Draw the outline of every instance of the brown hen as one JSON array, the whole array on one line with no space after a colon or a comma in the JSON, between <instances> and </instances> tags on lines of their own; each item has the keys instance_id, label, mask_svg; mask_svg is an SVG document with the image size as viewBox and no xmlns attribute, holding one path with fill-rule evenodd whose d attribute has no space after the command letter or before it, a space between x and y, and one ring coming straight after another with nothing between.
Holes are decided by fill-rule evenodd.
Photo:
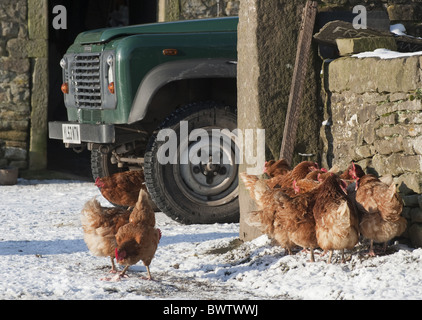
<instances>
[{"instance_id":1,"label":"brown hen","mask_svg":"<svg viewBox=\"0 0 422 320\"><path fill-rule=\"evenodd\" d=\"M144 185L145 180L143 171L139 170L134 170L130 171L119 172L109 176L96 179L95 184L99 189L104 198L108 200L111 204L127 207L134 207L138 199L140 189L147 191L145 184Z\"/></svg>"},{"instance_id":2,"label":"brown hen","mask_svg":"<svg viewBox=\"0 0 422 320\"><path fill-rule=\"evenodd\" d=\"M274 160L270 160L265 163L264 171L270 178L288 173L291 169L286 160L285 159L281 159L276 161Z\"/></svg>"},{"instance_id":3,"label":"brown hen","mask_svg":"<svg viewBox=\"0 0 422 320\"><path fill-rule=\"evenodd\" d=\"M135 264L141 260L147 268L148 280L152 279L149 267L157 249L159 241L161 238L161 231L155 227L155 213L149 201L147 193L142 189L139 193L139 199L130 217L130 222L119 229L116 235L117 246L115 250L115 254L117 262L122 265L126 266L119 276L123 277L130 266Z\"/></svg>"},{"instance_id":4,"label":"brown hen","mask_svg":"<svg viewBox=\"0 0 422 320\"><path fill-rule=\"evenodd\" d=\"M395 184L388 185L382 182L374 175L368 174L359 179L357 184L356 199L357 206L362 214L359 227L361 232L364 237L371 240L369 255L375 255L373 248L373 241L377 242L384 243L384 253L386 249L387 242L395 237L399 236L405 231L407 222L405 218L401 216L403 206L403 202L396 190Z\"/></svg>"},{"instance_id":5,"label":"brown hen","mask_svg":"<svg viewBox=\"0 0 422 320\"><path fill-rule=\"evenodd\" d=\"M314 162L308 161L303 161L296 166L290 171L283 175L275 176L267 181L268 186L271 188L292 188L293 182L295 180L297 181L305 178L309 173L318 169L318 164Z\"/></svg>"},{"instance_id":6,"label":"brown hen","mask_svg":"<svg viewBox=\"0 0 422 320\"><path fill-rule=\"evenodd\" d=\"M317 246L315 231L315 222L312 211L316 192L310 192L293 197L293 198L281 191L281 189L270 189L264 180L259 180L258 177L241 173L240 175L251 195L257 204L259 211L253 212L249 220L258 227L266 234L284 248L290 253L292 248L296 245L311 249L311 261L314 261L313 249Z\"/></svg>"},{"instance_id":7,"label":"brown hen","mask_svg":"<svg viewBox=\"0 0 422 320\"><path fill-rule=\"evenodd\" d=\"M359 236L358 219L354 204L349 199L346 194L344 182L336 175L330 174L321 185L318 189L315 204L313 211L316 224L316 236L319 247L330 252L328 263L331 263L333 250L342 250L342 261L344 261L344 249L352 249L358 241Z\"/></svg>"},{"instance_id":8,"label":"brown hen","mask_svg":"<svg viewBox=\"0 0 422 320\"><path fill-rule=\"evenodd\" d=\"M85 203L81 213L81 220L84 233L84 240L90 252L96 256L110 256L112 267L111 272L115 273L117 270L114 263L116 243L115 236L119 229L119 228L128 223L131 212L122 208L110 208L102 207L97 199L93 199Z\"/></svg>"}]
</instances>

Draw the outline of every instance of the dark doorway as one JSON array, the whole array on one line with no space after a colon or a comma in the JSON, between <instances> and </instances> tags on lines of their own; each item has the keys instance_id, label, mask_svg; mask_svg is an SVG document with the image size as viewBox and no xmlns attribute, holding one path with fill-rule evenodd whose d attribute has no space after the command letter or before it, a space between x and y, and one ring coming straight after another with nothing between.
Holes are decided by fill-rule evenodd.
<instances>
[{"instance_id":1,"label":"dark doorway","mask_svg":"<svg viewBox=\"0 0 422 320\"><path fill-rule=\"evenodd\" d=\"M112 27L148 23L157 22L157 0L49 0L49 84L48 121L67 121L66 109L63 102L63 96L60 90L62 82L62 70L59 65L60 60L79 33L83 31L107 27ZM47 149L47 169L63 172L68 172L86 177L91 177L90 160L90 152L86 150L76 154L72 149L66 149L61 141L48 138ZM67 29L54 30L52 23L54 18L53 9L56 5L63 5L67 12Z\"/></svg>"}]
</instances>

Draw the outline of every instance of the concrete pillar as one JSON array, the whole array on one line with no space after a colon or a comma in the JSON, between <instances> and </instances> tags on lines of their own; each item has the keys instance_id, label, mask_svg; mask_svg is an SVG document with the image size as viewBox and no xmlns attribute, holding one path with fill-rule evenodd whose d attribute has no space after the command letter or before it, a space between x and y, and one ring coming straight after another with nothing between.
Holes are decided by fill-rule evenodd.
<instances>
[{"instance_id":1,"label":"concrete pillar","mask_svg":"<svg viewBox=\"0 0 422 320\"><path fill-rule=\"evenodd\" d=\"M28 31L29 39L27 44L28 56L31 61L32 72L31 91L31 115L30 134L29 157L29 170L36 170L45 169L47 165L47 132L48 94L48 0L28 0Z\"/></svg>"},{"instance_id":2,"label":"concrete pillar","mask_svg":"<svg viewBox=\"0 0 422 320\"><path fill-rule=\"evenodd\" d=\"M295 61L297 42L305 0L296 1L284 0L271 1L253 0L241 0L240 5L238 35L238 127L242 130L246 129L261 128L266 129L266 159L278 159L282 138L289 96L291 82ZM313 47L312 57L310 59L309 68L302 109L302 116L299 122L298 133L293 162L297 163L303 160L297 153L310 153L319 154L319 132L322 109L319 100L319 78L320 62L316 52L316 47ZM256 209L241 181L240 186L240 239L247 241L252 239L261 234L257 229L248 225L245 221L251 211ZM247 170L243 163L240 167L240 172ZM317 155L314 160L319 160Z\"/></svg>"}]
</instances>

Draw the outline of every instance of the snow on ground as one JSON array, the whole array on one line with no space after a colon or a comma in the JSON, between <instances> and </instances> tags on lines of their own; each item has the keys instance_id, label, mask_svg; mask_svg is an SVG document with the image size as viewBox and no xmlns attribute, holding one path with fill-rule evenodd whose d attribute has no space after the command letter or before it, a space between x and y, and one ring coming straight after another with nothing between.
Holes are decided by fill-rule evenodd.
<instances>
[{"instance_id":1,"label":"snow on ground","mask_svg":"<svg viewBox=\"0 0 422 320\"><path fill-rule=\"evenodd\" d=\"M316 256L317 263L307 263L308 256L301 252L288 257L280 247L272 246L266 235L242 244L238 239L238 224L182 225L157 212L157 225L162 231L163 235L151 267L151 272L156 281L141 280L146 271L141 262L129 269L129 278L116 282L100 281L110 270L110 259L92 256L84 243L79 214L85 202L95 196L105 205L109 205L92 182L52 180L42 181L19 179L18 184L13 186L0 186L0 271L0 299L193 299L413 299L422 299L422 249L412 249L402 245L390 248L387 255L369 258L363 253L353 252L349 261L344 264L338 262L326 265L327 256Z\"/></svg>"}]
</instances>

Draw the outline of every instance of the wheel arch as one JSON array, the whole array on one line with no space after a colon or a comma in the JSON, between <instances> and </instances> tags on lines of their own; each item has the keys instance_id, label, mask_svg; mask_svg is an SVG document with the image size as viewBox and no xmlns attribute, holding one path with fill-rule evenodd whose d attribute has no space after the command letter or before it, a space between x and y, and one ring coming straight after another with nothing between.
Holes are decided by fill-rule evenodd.
<instances>
[{"instance_id":1,"label":"wheel arch","mask_svg":"<svg viewBox=\"0 0 422 320\"><path fill-rule=\"evenodd\" d=\"M236 83L237 70L236 66L237 62L231 59L223 59L196 59L177 61L165 63L153 68L144 78L140 84L136 93L128 119L128 123L134 123L144 119L147 115L148 111L153 103L154 99L158 93L169 85L169 84L192 80L201 80L218 79L222 80L227 79L232 82ZM193 101L184 101L181 103L187 103Z\"/></svg>"}]
</instances>

